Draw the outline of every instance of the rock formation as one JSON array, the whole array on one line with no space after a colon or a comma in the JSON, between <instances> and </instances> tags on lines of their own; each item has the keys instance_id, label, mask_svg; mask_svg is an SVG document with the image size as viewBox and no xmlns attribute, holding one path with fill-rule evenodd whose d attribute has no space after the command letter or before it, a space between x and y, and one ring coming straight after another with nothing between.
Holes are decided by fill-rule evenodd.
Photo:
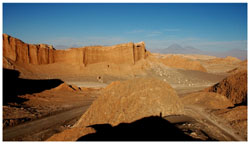
<instances>
[{"instance_id":1,"label":"rock formation","mask_svg":"<svg viewBox=\"0 0 250 144\"><path fill-rule=\"evenodd\" d=\"M225 96L229 99L230 99L233 104L247 104L247 70L243 70L224 79L220 82L216 84L209 88L205 89L205 91L214 92L221 94Z\"/></svg>"},{"instance_id":2,"label":"rock formation","mask_svg":"<svg viewBox=\"0 0 250 144\"><path fill-rule=\"evenodd\" d=\"M109 62L117 64L134 64L138 61L147 57L148 53L145 48L144 42L136 43L138 44L130 43L120 44L112 46L90 46L79 48L72 48L64 50L55 50L52 45L40 44L37 45L33 44L27 44L18 39L12 37L6 34L3 34L3 56L13 61L17 62L33 64L39 65L42 64L60 63L73 64L82 64L87 65L95 63L104 62Z\"/></svg>"},{"instance_id":3,"label":"rock formation","mask_svg":"<svg viewBox=\"0 0 250 144\"><path fill-rule=\"evenodd\" d=\"M112 125L116 125L122 122L131 122L138 119L148 116L155 115L159 115L161 112L163 116L171 114L182 113L182 106L177 95L175 91L171 86L164 82L156 79L144 78L137 78L139 79L130 80L123 82L113 82L103 90L102 94L91 106L87 112L83 115L81 119L78 123L78 125L82 125L81 121L82 122L89 122L84 125L103 123L109 123ZM92 115L98 113L98 115ZM104 114L101 117L100 114Z\"/></svg>"},{"instance_id":4,"label":"rock formation","mask_svg":"<svg viewBox=\"0 0 250 144\"><path fill-rule=\"evenodd\" d=\"M207 72L207 70L203 67L199 61L196 61L186 58L176 55L170 55L172 56L168 56L162 59L161 58L162 63L163 63L168 66L170 67L179 68L190 70L195 70L205 72Z\"/></svg>"},{"instance_id":5,"label":"rock formation","mask_svg":"<svg viewBox=\"0 0 250 144\"><path fill-rule=\"evenodd\" d=\"M63 132L52 137L48 140L58 140L59 136L61 139L59 140L75 140L84 133L86 127L90 125L97 124L103 124L107 123L115 126L121 123L130 123L134 121L145 117L152 116L164 116L174 114L183 114L183 106L175 90L171 86L164 82L160 80L148 78L138 78L136 79L130 80L122 82L113 82L103 90L101 95L96 99L90 107L83 115L80 119L74 126L73 130L68 131L73 131L74 135L71 134L72 137L65 137L63 136L69 132Z\"/></svg>"},{"instance_id":6,"label":"rock formation","mask_svg":"<svg viewBox=\"0 0 250 144\"><path fill-rule=\"evenodd\" d=\"M235 57L229 56L228 55L225 59L226 61L237 62L241 62L241 60Z\"/></svg>"},{"instance_id":7,"label":"rock formation","mask_svg":"<svg viewBox=\"0 0 250 144\"><path fill-rule=\"evenodd\" d=\"M70 85L66 83L63 83L58 86L50 90L59 91L81 91L81 88L78 87L74 85Z\"/></svg>"},{"instance_id":8,"label":"rock formation","mask_svg":"<svg viewBox=\"0 0 250 144\"><path fill-rule=\"evenodd\" d=\"M233 106L232 102L224 96L217 93L209 92L195 92L197 93L192 93L182 98L181 99L183 104L186 105L196 105L208 109L206 108L213 109L222 109L226 108L231 107Z\"/></svg>"},{"instance_id":9,"label":"rock formation","mask_svg":"<svg viewBox=\"0 0 250 144\"><path fill-rule=\"evenodd\" d=\"M241 62L241 60L235 57L229 56L228 56L224 58L216 58L208 60L208 63L213 63L211 64L216 63L214 64L218 63L227 64L232 64Z\"/></svg>"},{"instance_id":10,"label":"rock formation","mask_svg":"<svg viewBox=\"0 0 250 144\"><path fill-rule=\"evenodd\" d=\"M235 74L243 70L247 70L247 60L243 60L245 61L242 61L238 63L238 67L231 70L227 71L228 72L226 73Z\"/></svg>"},{"instance_id":11,"label":"rock formation","mask_svg":"<svg viewBox=\"0 0 250 144\"><path fill-rule=\"evenodd\" d=\"M16 62L26 63L37 64L47 64L52 63L54 62L53 55L54 49L51 45L41 44L35 45L31 44L27 44L18 39L12 37L6 34L3 34L3 56L12 60Z\"/></svg>"},{"instance_id":12,"label":"rock formation","mask_svg":"<svg viewBox=\"0 0 250 144\"><path fill-rule=\"evenodd\" d=\"M12 60L7 59L9 58L3 57L3 67L7 69L15 69L15 67L11 61Z\"/></svg>"}]
</instances>

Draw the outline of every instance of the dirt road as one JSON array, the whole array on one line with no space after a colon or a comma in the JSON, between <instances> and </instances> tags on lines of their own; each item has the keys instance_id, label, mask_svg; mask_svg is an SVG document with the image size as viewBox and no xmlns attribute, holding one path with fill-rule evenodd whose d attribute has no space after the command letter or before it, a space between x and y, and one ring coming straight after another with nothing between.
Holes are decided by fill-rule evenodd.
<instances>
[{"instance_id":1,"label":"dirt road","mask_svg":"<svg viewBox=\"0 0 250 144\"><path fill-rule=\"evenodd\" d=\"M103 88L107 86L109 84L97 82L86 82L72 81L66 81L66 83L73 85L75 85L79 87L94 88Z\"/></svg>"},{"instance_id":2,"label":"dirt road","mask_svg":"<svg viewBox=\"0 0 250 144\"><path fill-rule=\"evenodd\" d=\"M80 107L63 112L62 112L58 114L47 117L33 121L29 122L13 127L7 128L3 130L3 140L6 141L19 140L23 140L22 137L29 135L34 135L37 133L41 133L41 131L48 131L48 129L53 129L54 127L59 125L62 126L68 121L80 116L87 110L90 105L86 105L81 107Z\"/></svg>"},{"instance_id":3,"label":"dirt road","mask_svg":"<svg viewBox=\"0 0 250 144\"><path fill-rule=\"evenodd\" d=\"M185 110L186 114L194 118L201 123L203 123L208 128L210 132L209 133L214 136L211 136L219 140L226 141L244 141L246 140L238 135L236 135L234 130L233 129L226 126L221 123L223 122L219 122L218 119L212 118L211 115L209 115L201 108L194 106L185 106Z\"/></svg>"}]
</instances>

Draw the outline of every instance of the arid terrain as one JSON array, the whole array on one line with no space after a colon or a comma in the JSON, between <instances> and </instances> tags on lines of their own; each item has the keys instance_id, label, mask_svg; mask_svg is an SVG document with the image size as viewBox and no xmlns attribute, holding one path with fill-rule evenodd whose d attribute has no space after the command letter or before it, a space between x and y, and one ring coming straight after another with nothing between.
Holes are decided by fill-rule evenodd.
<instances>
[{"instance_id":1,"label":"arid terrain","mask_svg":"<svg viewBox=\"0 0 250 144\"><path fill-rule=\"evenodd\" d=\"M230 56L223 58L204 55L168 54L151 53L147 50L145 42L120 44L112 46L89 46L56 51L51 45L43 44L29 44L3 33L3 141L73 141L126 140L183 141L247 141L247 60L241 60Z\"/></svg>"}]
</instances>

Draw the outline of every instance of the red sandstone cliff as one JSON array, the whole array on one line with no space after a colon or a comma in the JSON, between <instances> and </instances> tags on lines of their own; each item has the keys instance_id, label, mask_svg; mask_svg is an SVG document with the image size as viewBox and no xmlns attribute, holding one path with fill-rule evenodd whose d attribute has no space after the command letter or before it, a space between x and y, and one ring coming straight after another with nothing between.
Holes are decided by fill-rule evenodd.
<instances>
[{"instance_id":1,"label":"red sandstone cliff","mask_svg":"<svg viewBox=\"0 0 250 144\"><path fill-rule=\"evenodd\" d=\"M70 64L82 64L87 65L95 63L104 62L109 62L117 64L134 64L138 61L147 57L147 53L144 42L136 43L138 44L130 43L120 44L112 46L93 46L78 48L72 48L64 50L55 50L52 45L40 44L36 45L32 44L27 44L18 39L12 37L6 34L3 34L3 56L17 62L35 64L47 64L60 62Z\"/></svg>"},{"instance_id":2,"label":"red sandstone cliff","mask_svg":"<svg viewBox=\"0 0 250 144\"><path fill-rule=\"evenodd\" d=\"M12 37L6 34L3 34L3 56L8 58L14 61L18 62L36 64L47 64L52 63L54 62L54 58L53 56L54 50L52 46L51 45L41 44L36 45L32 44L27 44L18 39Z\"/></svg>"}]
</instances>

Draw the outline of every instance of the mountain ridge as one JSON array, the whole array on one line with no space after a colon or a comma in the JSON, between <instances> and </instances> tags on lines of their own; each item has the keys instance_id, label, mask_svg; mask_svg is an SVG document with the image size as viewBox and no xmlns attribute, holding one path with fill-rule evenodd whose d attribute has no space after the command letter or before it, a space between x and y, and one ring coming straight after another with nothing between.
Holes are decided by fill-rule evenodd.
<instances>
[{"instance_id":1,"label":"mountain ridge","mask_svg":"<svg viewBox=\"0 0 250 144\"><path fill-rule=\"evenodd\" d=\"M236 57L242 60L248 59L247 58L247 50L231 49L232 50L222 51L207 51L201 50L192 46L184 46L184 47L176 43L171 45L166 48L162 49L155 49L151 48L150 51L152 52L166 54L196 54L207 55L219 57L224 57L231 56Z\"/></svg>"}]
</instances>

